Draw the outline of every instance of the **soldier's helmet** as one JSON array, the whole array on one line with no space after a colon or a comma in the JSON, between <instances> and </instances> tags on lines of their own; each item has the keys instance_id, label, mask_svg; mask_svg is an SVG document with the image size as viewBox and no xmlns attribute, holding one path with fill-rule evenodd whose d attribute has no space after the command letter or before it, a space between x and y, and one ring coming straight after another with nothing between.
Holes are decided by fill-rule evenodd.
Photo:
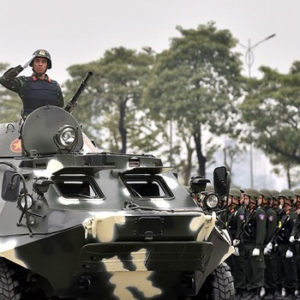
<instances>
[{"instance_id":1,"label":"soldier's helmet","mask_svg":"<svg viewBox=\"0 0 300 300\"><path fill-rule=\"evenodd\" d=\"M298 188L294 189L293 193L294 191L294 196L300 197L300 188Z\"/></svg>"},{"instance_id":2,"label":"soldier's helmet","mask_svg":"<svg viewBox=\"0 0 300 300\"><path fill-rule=\"evenodd\" d=\"M32 55L35 57L33 58L39 57L46 58L48 61L48 69L51 69L52 65L51 57L49 52L47 50L41 49L36 50ZM30 64L31 68L33 64L33 59L32 62Z\"/></svg>"},{"instance_id":3,"label":"soldier's helmet","mask_svg":"<svg viewBox=\"0 0 300 300\"><path fill-rule=\"evenodd\" d=\"M279 192L276 190L272 190L270 191L272 196L272 197L274 200L278 200L279 196Z\"/></svg>"},{"instance_id":4,"label":"soldier's helmet","mask_svg":"<svg viewBox=\"0 0 300 300\"><path fill-rule=\"evenodd\" d=\"M214 192L215 192L214 189L213 185L209 184L207 185L206 186L205 190L207 193Z\"/></svg>"},{"instance_id":5,"label":"soldier's helmet","mask_svg":"<svg viewBox=\"0 0 300 300\"><path fill-rule=\"evenodd\" d=\"M289 200L293 200L294 199L294 195L293 191L292 191L288 189L285 189L280 192L279 193L279 197L285 198Z\"/></svg>"},{"instance_id":6,"label":"soldier's helmet","mask_svg":"<svg viewBox=\"0 0 300 300\"><path fill-rule=\"evenodd\" d=\"M266 189L261 189L259 192L259 194L263 196L264 198L268 200L272 200L272 195L270 191Z\"/></svg>"},{"instance_id":7,"label":"soldier's helmet","mask_svg":"<svg viewBox=\"0 0 300 300\"><path fill-rule=\"evenodd\" d=\"M245 195L256 201L257 201L259 196L259 192L255 189L249 188L244 190L244 195Z\"/></svg>"},{"instance_id":8,"label":"soldier's helmet","mask_svg":"<svg viewBox=\"0 0 300 300\"><path fill-rule=\"evenodd\" d=\"M241 198L241 193L240 189L232 187L231 189L230 187L229 195L236 198L238 200L242 199Z\"/></svg>"}]
</instances>

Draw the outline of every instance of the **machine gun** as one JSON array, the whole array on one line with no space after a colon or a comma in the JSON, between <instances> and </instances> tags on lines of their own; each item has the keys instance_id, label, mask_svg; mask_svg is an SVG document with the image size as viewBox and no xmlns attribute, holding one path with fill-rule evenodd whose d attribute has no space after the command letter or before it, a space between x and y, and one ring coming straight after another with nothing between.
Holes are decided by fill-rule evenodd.
<instances>
[{"instance_id":1,"label":"machine gun","mask_svg":"<svg viewBox=\"0 0 300 300\"><path fill-rule=\"evenodd\" d=\"M76 105L79 97L85 88L87 83L89 79L93 74L92 72L88 72L85 77L83 81L81 83L79 87L74 95L67 105L66 105L64 109L69 112L71 112L71 111Z\"/></svg>"}]
</instances>

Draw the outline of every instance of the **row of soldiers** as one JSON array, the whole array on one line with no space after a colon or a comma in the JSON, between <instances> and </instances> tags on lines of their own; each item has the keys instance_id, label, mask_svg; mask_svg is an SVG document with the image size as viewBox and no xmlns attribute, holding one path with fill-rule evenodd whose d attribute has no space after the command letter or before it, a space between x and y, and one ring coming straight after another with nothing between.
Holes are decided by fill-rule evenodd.
<instances>
[{"instance_id":1,"label":"row of soldiers","mask_svg":"<svg viewBox=\"0 0 300 300\"><path fill-rule=\"evenodd\" d=\"M231 188L229 193L228 208L224 222L232 237L234 249L234 254L228 258L227 262L231 269L234 280L236 291L236 299L287 299L293 299L300 298L297 294L300 289L300 189L278 191L263 189L259 191L252 189L245 189Z\"/></svg>"}]
</instances>

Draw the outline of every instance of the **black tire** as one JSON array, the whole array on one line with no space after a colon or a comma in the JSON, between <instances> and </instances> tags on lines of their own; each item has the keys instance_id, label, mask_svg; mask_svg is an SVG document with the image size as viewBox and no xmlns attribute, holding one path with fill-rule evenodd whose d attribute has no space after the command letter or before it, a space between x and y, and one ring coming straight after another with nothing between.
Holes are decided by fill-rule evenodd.
<instances>
[{"instance_id":1,"label":"black tire","mask_svg":"<svg viewBox=\"0 0 300 300\"><path fill-rule=\"evenodd\" d=\"M197 299L224 300L231 300L235 299L235 294L234 281L229 266L225 263L220 264L214 271L207 279L203 287L200 291L198 295Z\"/></svg>"},{"instance_id":2,"label":"black tire","mask_svg":"<svg viewBox=\"0 0 300 300\"><path fill-rule=\"evenodd\" d=\"M21 295L18 291L19 282L15 279L14 274L14 272L12 268L10 268L9 262L8 262L2 258L0 258L0 300L17 300L21 299Z\"/></svg>"}]
</instances>

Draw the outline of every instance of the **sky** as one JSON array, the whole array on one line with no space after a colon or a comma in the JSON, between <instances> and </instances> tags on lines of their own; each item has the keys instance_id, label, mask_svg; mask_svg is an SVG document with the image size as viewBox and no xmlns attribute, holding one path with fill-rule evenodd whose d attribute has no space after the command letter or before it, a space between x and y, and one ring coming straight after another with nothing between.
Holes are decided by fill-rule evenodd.
<instances>
[{"instance_id":1,"label":"sky","mask_svg":"<svg viewBox=\"0 0 300 300\"><path fill-rule=\"evenodd\" d=\"M49 72L49 76L62 84L68 77L67 68L73 64L90 62L101 58L105 51L111 48L121 46L138 50L145 46L151 46L157 53L167 48L171 38L179 35L175 26L179 25L185 28L196 28L200 24L204 24L210 21L214 21L218 29L228 29L238 41L246 47L249 43L253 45L274 33L276 37L264 42L253 49L254 62L250 70L253 76L260 77L259 66L265 65L284 73L288 72L291 65L295 60L300 60L300 20L299 16L300 0L169 0L112 0L108 1L98 0L77 1L73 0L59 0L43 1L29 0L23 1L17 0L1 1L0 17L0 62L5 62L13 66L25 63L36 49L43 48L51 52L53 68ZM235 50L241 52L244 61L245 48L239 45ZM27 69L23 71L25 75L30 74L31 70ZM246 65L243 74L247 74Z\"/></svg>"},{"instance_id":2,"label":"sky","mask_svg":"<svg viewBox=\"0 0 300 300\"><path fill-rule=\"evenodd\" d=\"M68 78L67 68L71 65L79 63L86 63L100 58L105 51L113 47L123 46L134 49L139 50L144 46L151 46L155 51L159 52L167 48L172 37L178 36L177 25L187 28L195 28L200 24L204 24L210 21L214 21L219 29L229 29L241 44L248 45L249 39L252 45L275 32L275 37L261 44L253 50L255 59L252 69L252 74L259 77L258 66L267 65L282 72L288 72L292 62L300 58L300 41L298 37L300 22L299 14L300 8L300 1L294 0L177 0L170 1L162 0L112 0L108 1L98 0L87 0L83 1L65 0L38 1L34 0L11 0L7 1L1 0L0 21L1 30L0 61L15 65L26 63L35 49L44 48L51 52L53 63L53 68L49 74L61 83ZM239 45L236 50L244 54L246 50Z\"/></svg>"}]
</instances>

